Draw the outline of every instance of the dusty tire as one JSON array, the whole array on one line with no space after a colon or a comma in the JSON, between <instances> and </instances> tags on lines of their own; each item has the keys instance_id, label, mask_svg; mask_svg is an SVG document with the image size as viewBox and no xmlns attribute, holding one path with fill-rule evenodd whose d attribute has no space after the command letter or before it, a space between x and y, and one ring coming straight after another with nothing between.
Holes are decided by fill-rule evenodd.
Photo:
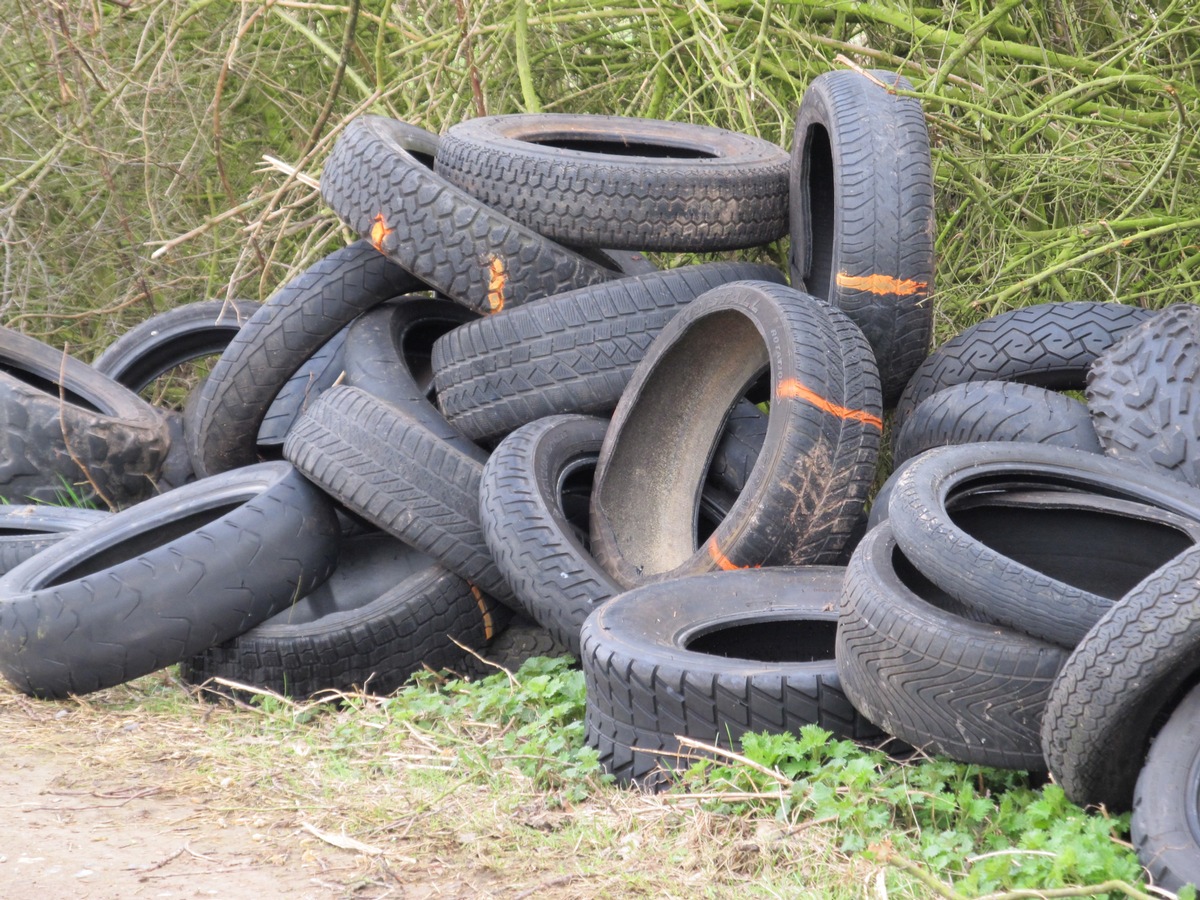
<instances>
[{"instance_id":1,"label":"dusty tire","mask_svg":"<svg viewBox=\"0 0 1200 900\"><path fill-rule=\"evenodd\" d=\"M1054 390L1083 390L1090 365L1130 329L1152 317L1153 311L1115 303L1075 301L1035 305L1002 313L970 327L938 347L913 374L896 407L894 424L898 428L924 398L953 385L976 381L1015 381Z\"/></svg>"},{"instance_id":2,"label":"dusty tire","mask_svg":"<svg viewBox=\"0 0 1200 900\"><path fill-rule=\"evenodd\" d=\"M498 674L502 669L514 674L529 659L545 657L558 658L571 655L570 649L544 628L520 613L516 613L509 624L476 656L467 653L460 665L462 673L473 679L479 679Z\"/></svg>"},{"instance_id":3,"label":"dusty tire","mask_svg":"<svg viewBox=\"0 0 1200 900\"><path fill-rule=\"evenodd\" d=\"M757 279L783 282L781 273L769 266L731 262L719 262L668 270L592 286L549 297L454 329L434 344L433 366L439 406L454 426L476 441L497 440L520 426L545 416L561 414L610 415L635 367L667 322L701 293L734 280Z\"/></svg>"},{"instance_id":4,"label":"dusty tire","mask_svg":"<svg viewBox=\"0 0 1200 900\"><path fill-rule=\"evenodd\" d=\"M582 631L582 661L586 684L588 743L600 750L602 765L620 780L657 788L666 782L659 768L678 768L679 735L735 749L746 732L792 732L814 723L841 737L876 740L885 735L859 714L842 691L834 659L837 599L844 570L823 566L712 573L638 588L613 599L590 616Z\"/></svg>"},{"instance_id":5,"label":"dusty tire","mask_svg":"<svg viewBox=\"0 0 1200 900\"><path fill-rule=\"evenodd\" d=\"M787 228L787 153L762 139L709 126L607 115L515 114L473 118L452 126L441 139L435 169L450 182L526 226L565 244L642 250L691 252L741 248L766 243L783 235Z\"/></svg>"},{"instance_id":6,"label":"dusty tire","mask_svg":"<svg viewBox=\"0 0 1200 900\"><path fill-rule=\"evenodd\" d=\"M322 197L352 230L369 240L382 253L433 288L476 312L489 313L564 291L610 279L614 273L510 219L463 192L432 171L433 160L438 152L437 137L405 123L379 116L360 116L349 123L326 160L321 179Z\"/></svg>"},{"instance_id":7,"label":"dusty tire","mask_svg":"<svg viewBox=\"0 0 1200 900\"><path fill-rule=\"evenodd\" d=\"M652 580L738 567L827 563L836 558L860 514L873 475L880 430L878 383L866 339L843 314L821 301L787 287L763 282L736 282L708 291L670 321L636 370L615 411L600 456L591 506L592 552L617 583L630 587ZM759 382L765 383L772 404L764 446L742 492L725 517L699 549L696 544L697 505L715 447L731 409Z\"/></svg>"},{"instance_id":8,"label":"dusty tire","mask_svg":"<svg viewBox=\"0 0 1200 900\"><path fill-rule=\"evenodd\" d=\"M253 627L323 581L334 568L340 531L330 501L285 463L264 463L198 482L152 498L71 535L0 577L0 671L19 690L39 697L63 697L109 687L185 659Z\"/></svg>"},{"instance_id":9,"label":"dusty tire","mask_svg":"<svg viewBox=\"0 0 1200 900\"><path fill-rule=\"evenodd\" d=\"M1050 444L1096 453L1103 453L1087 406L1073 398L1033 385L1008 382L982 381L953 385L925 398L904 421L893 443L892 461L895 466L933 447L995 441Z\"/></svg>"},{"instance_id":10,"label":"dusty tire","mask_svg":"<svg viewBox=\"0 0 1200 900\"><path fill-rule=\"evenodd\" d=\"M481 530L479 515L479 489L482 465L475 459L443 441L399 409L359 389L339 385L323 395L299 420L285 442L285 455L304 474L356 514L422 552L498 600L511 602L512 592L495 565Z\"/></svg>"},{"instance_id":11,"label":"dusty tire","mask_svg":"<svg viewBox=\"0 0 1200 900\"><path fill-rule=\"evenodd\" d=\"M1087 401L1099 439L1107 455L1181 480L1193 486L1200 485L1200 419L1196 405L1196 386L1200 379L1200 308L1182 303L1164 311L1130 331L1096 359L1087 377Z\"/></svg>"},{"instance_id":12,"label":"dusty tire","mask_svg":"<svg viewBox=\"0 0 1200 900\"><path fill-rule=\"evenodd\" d=\"M337 564L329 579L295 603L246 632L185 661L180 668L183 681L198 685L215 676L302 699L322 691L362 691L384 695L391 693L425 665L435 670L460 664L464 652L451 638L482 652L491 636L491 602L474 594L466 582L390 536L375 532L343 538Z\"/></svg>"},{"instance_id":13,"label":"dusty tire","mask_svg":"<svg viewBox=\"0 0 1200 900\"><path fill-rule=\"evenodd\" d=\"M69 534L107 518L111 514L97 510L36 504L38 505L0 505L0 575L6 573L17 565L63 539Z\"/></svg>"},{"instance_id":14,"label":"dusty tire","mask_svg":"<svg viewBox=\"0 0 1200 900\"><path fill-rule=\"evenodd\" d=\"M889 519L899 548L925 577L961 602L987 613L993 620L1070 650L1115 602L1151 572L1194 543L1190 536L1172 527L1115 516L1101 518L1096 527L1105 527L1103 544L1093 539L1095 534L1071 535L1071 549L1058 556L1037 544L1025 545L1022 534L1010 535L1015 549L1013 557L969 533L948 511L957 492L975 486L1020 481L1051 485L1059 490L1082 490L1149 505L1200 523L1200 493L1171 479L1094 454L1039 444L986 443L934 449L911 461L894 483L888 503Z\"/></svg>"},{"instance_id":15,"label":"dusty tire","mask_svg":"<svg viewBox=\"0 0 1200 900\"><path fill-rule=\"evenodd\" d=\"M904 741L960 761L1014 769L1045 770L1038 729L1053 679L1067 658L1067 651L1014 631L963 618L956 601L927 581L897 548L889 523L885 522L868 532L850 560L840 600L836 655L843 690L865 716Z\"/></svg>"},{"instance_id":16,"label":"dusty tire","mask_svg":"<svg viewBox=\"0 0 1200 900\"><path fill-rule=\"evenodd\" d=\"M85 500L96 500L120 507L152 497L170 444L166 424L158 411L122 385L62 351L13 330L0 327L0 496L10 503L45 501L53 503L69 490Z\"/></svg>"},{"instance_id":17,"label":"dusty tire","mask_svg":"<svg viewBox=\"0 0 1200 900\"><path fill-rule=\"evenodd\" d=\"M819 75L805 90L796 119L791 160L790 216L792 284L837 305L863 330L874 352L879 369L884 402L891 406L929 350L933 309L927 299L933 283L933 181L929 139L919 101L891 94L879 81L911 90L908 80L889 72L862 73L843 69Z\"/></svg>"}]
</instances>

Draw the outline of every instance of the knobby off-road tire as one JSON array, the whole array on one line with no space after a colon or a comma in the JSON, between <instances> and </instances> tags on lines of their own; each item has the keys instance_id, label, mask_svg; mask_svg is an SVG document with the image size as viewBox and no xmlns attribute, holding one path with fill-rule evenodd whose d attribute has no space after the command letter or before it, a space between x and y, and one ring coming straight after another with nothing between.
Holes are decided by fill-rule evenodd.
<instances>
[{"instance_id":1,"label":"knobby off-road tire","mask_svg":"<svg viewBox=\"0 0 1200 900\"><path fill-rule=\"evenodd\" d=\"M354 318L388 299L424 288L412 275L374 250L368 241L358 241L323 258L277 291L241 329L215 364L186 420L189 451L197 474L203 476L254 463L258 457L256 437L273 401L297 370L323 345Z\"/></svg>"},{"instance_id":2,"label":"knobby off-road tire","mask_svg":"<svg viewBox=\"0 0 1200 900\"><path fill-rule=\"evenodd\" d=\"M433 288L476 312L488 313L614 277L615 273L515 222L457 188L431 170L438 151L437 136L393 119L362 115L348 124L325 163L321 180L322 197L353 231L368 239L380 251Z\"/></svg>"},{"instance_id":3,"label":"knobby off-road tire","mask_svg":"<svg viewBox=\"0 0 1200 900\"><path fill-rule=\"evenodd\" d=\"M1000 442L936 448L910 461L893 485L888 502L889 519L900 549L929 580L962 602L987 613L993 620L1068 649L1073 648L1114 602L1151 572L1194 543L1190 536L1169 526L1116 516L1100 518L1105 530L1091 529L1087 534L1063 535L1064 551L1060 558L1042 548L1022 546L1022 535L1013 535L1019 554L1005 555L1002 535L994 548L970 533L948 512L958 491L1014 481L1036 482L1062 490L1086 491L1145 504L1200 522L1200 492L1169 478L1090 453L1054 446Z\"/></svg>"},{"instance_id":4,"label":"knobby off-road tire","mask_svg":"<svg viewBox=\"0 0 1200 900\"><path fill-rule=\"evenodd\" d=\"M1187 884L1200 884L1200 687L1195 687L1185 695L1155 737L1135 785L1131 826L1131 835L1141 863L1149 872L1155 886L1177 892Z\"/></svg>"},{"instance_id":5,"label":"knobby off-road tire","mask_svg":"<svg viewBox=\"0 0 1200 900\"><path fill-rule=\"evenodd\" d=\"M591 504L592 552L607 572L622 586L728 568L826 563L837 557L861 511L873 473L879 437L881 409L874 364L862 333L836 308L790 288L764 282L737 282L714 289L694 301L668 323L634 373L615 412L602 447ZM763 448L740 496L709 538L696 548L697 505L716 444L730 411L760 379L766 384L772 406Z\"/></svg>"},{"instance_id":6,"label":"knobby off-road tire","mask_svg":"<svg viewBox=\"0 0 1200 900\"><path fill-rule=\"evenodd\" d=\"M198 685L216 676L302 699L322 691L363 691L386 696L425 665L435 670L460 664L464 652L451 638L482 652L495 630L496 605L482 594L476 595L465 581L389 535L371 532L343 538L337 565L329 579L302 598L250 630L183 663L180 673L186 682Z\"/></svg>"},{"instance_id":7,"label":"knobby off-road tire","mask_svg":"<svg viewBox=\"0 0 1200 900\"><path fill-rule=\"evenodd\" d=\"M1126 333L1123 338L1099 356L1089 371L1087 382L1087 401L1100 442L1109 456L1180 479L1193 486L1200 485L1200 417L1196 393L1200 378L1200 308L1182 303L1162 312Z\"/></svg>"},{"instance_id":8,"label":"knobby off-road tire","mask_svg":"<svg viewBox=\"0 0 1200 900\"><path fill-rule=\"evenodd\" d=\"M440 439L395 407L359 389L339 385L324 394L299 420L285 441L284 454L305 475L354 512L417 549L497 599L512 602L512 592L495 565L481 530L479 515L479 488L483 464Z\"/></svg>"},{"instance_id":9,"label":"knobby off-road tire","mask_svg":"<svg viewBox=\"0 0 1200 900\"><path fill-rule=\"evenodd\" d=\"M109 513L98 510L46 505L0 505L0 574L4 574L22 562L63 539L70 533L89 526L108 517Z\"/></svg>"},{"instance_id":10,"label":"knobby off-road tire","mask_svg":"<svg viewBox=\"0 0 1200 900\"><path fill-rule=\"evenodd\" d=\"M604 605L586 621L582 633L582 660L587 690L587 742L599 750L602 764L622 782L634 781L649 787L664 786L668 779L663 771L683 767L704 754L681 746L679 736L735 749L746 732L792 732L814 723L840 737L877 740L885 735L859 714L842 691L834 660L836 604L844 569L818 566L713 573L637 588Z\"/></svg>"},{"instance_id":11,"label":"knobby off-road tire","mask_svg":"<svg viewBox=\"0 0 1200 900\"><path fill-rule=\"evenodd\" d=\"M1096 453L1103 453L1087 406L1075 399L1035 385L994 381L981 381L953 385L927 397L904 421L894 441L892 456L893 466L934 447L996 441L1050 444Z\"/></svg>"},{"instance_id":12,"label":"knobby off-road tire","mask_svg":"<svg viewBox=\"0 0 1200 900\"><path fill-rule=\"evenodd\" d=\"M162 415L133 392L61 350L8 328L0 328L0 496L9 503L56 502L68 491L82 498L119 506L135 503L153 495L171 441Z\"/></svg>"},{"instance_id":13,"label":"knobby off-road tire","mask_svg":"<svg viewBox=\"0 0 1200 900\"><path fill-rule=\"evenodd\" d=\"M611 415L634 369L668 321L696 297L721 284L746 279L783 282L783 275L770 266L732 262L716 262L621 279L564 293L473 322L446 334L434 344L433 363L439 406L453 424L474 440L496 440L520 426L545 416L568 413Z\"/></svg>"},{"instance_id":14,"label":"knobby off-road tire","mask_svg":"<svg viewBox=\"0 0 1200 900\"><path fill-rule=\"evenodd\" d=\"M845 70L826 73L814 79L804 93L796 119L791 160L790 216L792 284L839 306L864 331L877 360L885 405L892 405L929 350L933 310L927 299L933 285L934 221L932 163L924 115L918 101L889 93L888 85L911 90L911 83L894 73L879 71L866 73Z\"/></svg>"},{"instance_id":15,"label":"knobby off-road tire","mask_svg":"<svg viewBox=\"0 0 1200 900\"><path fill-rule=\"evenodd\" d=\"M607 115L517 114L474 118L451 126L440 142L435 170L463 190L528 227L562 243L641 250L694 252L749 247L775 240L786 232L788 156L781 148L762 139L709 126Z\"/></svg>"},{"instance_id":16,"label":"knobby off-road tire","mask_svg":"<svg viewBox=\"0 0 1200 900\"><path fill-rule=\"evenodd\" d=\"M1154 315L1147 309L1115 303L1073 301L1035 305L1006 312L974 325L938 347L913 374L896 407L894 424L897 429L923 399L954 384L977 381L1016 381L1054 390L1081 390L1085 387L1087 372L1092 363L1128 331Z\"/></svg>"},{"instance_id":17,"label":"knobby off-road tire","mask_svg":"<svg viewBox=\"0 0 1200 900\"><path fill-rule=\"evenodd\" d=\"M0 581L0 672L19 690L39 697L63 697L108 687L185 659L251 628L320 584L334 568L340 533L330 500L284 462L246 467L154 497L74 533L8 572Z\"/></svg>"},{"instance_id":18,"label":"knobby off-road tire","mask_svg":"<svg viewBox=\"0 0 1200 900\"><path fill-rule=\"evenodd\" d=\"M435 396L431 360L435 340L443 334L476 318L474 313L448 300L419 297L406 297L390 301L364 314L347 327L344 384L363 390L392 405L402 409L438 437L482 463L488 454L449 423L430 398Z\"/></svg>"},{"instance_id":19,"label":"knobby off-road tire","mask_svg":"<svg viewBox=\"0 0 1200 900\"><path fill-rule=\"evenodd\" d=\"M1065 650L1017 632L964 618L956 601L927 581L897 548L890 526L886 521L868 532L850 560L839 604L839 622L835 653L843 690L864 716L906 742L960 761L1014 769L1045 770L1038 729L1053 679L1068 657Z\"/></svg>"}]
</instances>

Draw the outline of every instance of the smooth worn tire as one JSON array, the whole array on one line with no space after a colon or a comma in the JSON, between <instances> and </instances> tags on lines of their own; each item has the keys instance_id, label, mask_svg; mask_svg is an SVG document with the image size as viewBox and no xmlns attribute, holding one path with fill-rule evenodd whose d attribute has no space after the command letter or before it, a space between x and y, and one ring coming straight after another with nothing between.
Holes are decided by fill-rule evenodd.
<instances>
[{"instance_id":1,"label":"smooth worn tire","mask_svg":"<svg viewBox=\"0 0 1200 900\"><path fill-rule=\"evenodd\" d=\"M784 286L763 282L733 282L703 294L670 321L636 369L616 409L601 452L591 504L592 553L604 568L624 588L671 577L737 567L830 563L837 557L861 512L874 471L881 425L878 383L868 345L860 332L842 313L822 301ZM696 530L698 503L716 445L728 415L748 390L765 381L771 407L764 444L744 489L713 533L697 549Z\"/></svg>"},{"instance_id":2,"label":"smooth worn tire","mask_svg":"<svg viewBox=\"0 0 1200 900\"><path fill-rule=\"evenodd\" d=\"M933 447L997 441L1050 444L1096 453L1103 453L1087 406L1071 397L1034 385L997 381L981 381L954 385L933 394L920 403L899 429L893 445L892 462L895 466Z\"/></svg>"},{"instance_id":3,"label":"smooth worn tire","mask_svg":"<svg viewBox=\"0 0 1200 900\"><path fill-rule=\"evenodd\" d=\"M1070 800L1081 805L1103 804L1116 813L1130 809L1137 775L1155 732L1200 673L1200 548L1192 546L1135 587L1107 612L1080 641L1053 685L1042 730L1043 749L1051 772Z\"/></svg>"},{"instance_id":4,"label":"smooth worn tire","mask_svg":"<svg viewBox=\"0 0 1200 900\"><path fill-rule=\"evenodd\" d=\"M58 502L67 494L119 508L153 496L171 443L166 424L159 412L127 388L65 352L14 330L0 327L0 495L7 503Z\"/></svg>"},{"instance_id":5,"label":"smooth worn tire","mask_svg":"<svg viewBox=\"0 0 1200 900\"><path fill-rule=\"evenodd\" d=\"M431 169L439 148L436 135L396 120L378 116L358 116L347 125L326 161L321 178L322 197L352 230L372 242L376 249L433 288L478 313L491 313L542 297L611 279L615 273L515 222L447 182Z\"/></svg>"},{"instance_id":6,"label":"smooth worn tire","mask_svg":"<svg viewBox=\"0 0 1200 900\"><path fill-rule=\"evenodd\" d=\"M521 223L565 244L658 251L692 252L744 248L772 241L786 233L788 155L778 146L759 138L710 126L608 115L566 114L516 114L478 117L452 125L441 139L435 169L453 184Z\"/></svg>"},{"instance_id":7,"label":"smooth worn tire","mask_svg":"<svg viewBox=\"0 0 1200 900\"><path fill-rule=\"evenodd\" d=\"M549 297L457 328L434 344L433 367L439 405L449 420L473 440L497 440L522 425L545 416L561 414L610 415L637 364L670 319L702 293L727 282L749 279L783 282L783 276L771 266L732 262L718 262L684 267L607 282Z\"/></svg>"},{"instance_id":8,"label":"smooth worn tire","mask_svg":"<svg viewBox=\"0 0 1200 900\"><path fill-rule=\"evenodd\" d=\"M198 685L212 678L221 678L303 699L323 691L389 694L401 686L416 671L426 666L434 670L459 665L465 651L452 639L483 652L492 634L492 601L474 593L465 581L394 538L377 531L343 537L337 565L329 579L287 608L246 632L182 663L183 681Z\"/></svg>"},{"instance_id":9,"label":"smooth worn tire","mask_svg":"<svg viewBox=\"0 0 1200 900\"><path fill-rule=\"evenodd\" d=\"M1191 689L1178 704L1155 737L1136 781L1130 825L1131 835L1139 860L1149 873L1153 885L1176 893L1187 884L1200 885L1200 686Z\"/></svg>"},{"instance_id":10,"label":"smooth worn tire","mask_svg":"<svg viewBox=\"0 0 1200 900\"><path fill-rule=\"evenodd\" d=\"M429 398L435 398L431 358L435 341L442 335L477 318L476 314L448 300L422 297L405 297L389 301L359 317L347 329L343 384L361 389L388 403L404 410L440 438L480 462L484 462L489 455L450 423Z\"/></svg>"},{"instance_id":11,"label":"smooth worn tire","mask_svg":"<svg viewBox=\"0 0 1200 900\"><path fill-rule=\"evenodd\" d=\"M600 751L602 765L620 780L656 788L667 780L661 770L680 768L678 736L736 749L742 735L753 732L785 733L813 723L842 738L879 741L885 735L853 707L842 690L834 658L836 603L844 571L841 567L815 566L712 573L641 587L625 593L599 608L586 622L581 634L583 668L587 690L588 743Z\"/></svg>"},{"instance_id":12,"label":"smooth worn tire","mask_svg":"<svg viewBox=\"0 0 1200 900\"><path fill-rule=\"evenodd\" d=\"M24 505L5 505L0 505L0 575L6 573L17 565L65 538L68 534L90 526L108 517L110 513L98 510L38 504Z\"/></svg>"},{"instance_id":13,"label":"smooth worn tire","mask_svg":"<svg viewBox=\"0 0 1200 900\"><path fill-rule=\"evenodd\" d=\"M323 395L299 420L285 442L285 455L305 475L358 515L421 551L496 599L510 603L513 594L494 562L483 536L479 518L479 488L483 465L475 459L443 441L403 411L359 389L339 385Z\"/></svg>"},{"instance_id":14,"label":"smooth worn tire","mask_svg":"<svg viewBox=\"0 0 1200 900\"><path fill-rule=\"evenodd\" d=\"M851 558L840 598L836 654L843 690L864 716L901 740L959 761L1012 769L1045 770L1038 728L1053 680L1067 658L1067 651L1017 632L963 617L955 600L927 581L898 549L890 526L886 521L869 531Z\"/></svg>"},{"instance_id":15,"label":"smooth worn tire","mask_svg":"<svg viewBox=\"0 0 1200 900\"><path fill-rule=\"evenodd\" d=\"M805 91L796 117L791 160L790 215L792 284L837 305L863 330L876 356L885 405L891 406L928 352L932 334L933 309L928 300L934 277L934 191L929 139L920 102L890 93L885 84L911 90L908 80L891 72L838 70L817 76Z\"/></svg>"},{"instance_id":16,"label":"smooth worn tire","mask_svg":"<svg viewBox=\"0 0 1200 900\"><path fill-rule=\"evenodd\" d=\"M258 461L257 435L273 401L305 362L356 316L391 298L424 289L410 274L374 250L368 241L360 241L331 253L280 288L238 332L211 371L194 403L187 410L186 429L189 451L197 475L205 476Z\"/></svg>"},{"instance_id":17,"label":"smooth worn tire","mask_svg":"<svg viewBox=\"0 0 1200 900\"><path fill-rule=\"evenodd\" d=\"M1016 549L1011 557L1004 553L1004 534L996 534L997 549L967 531L948 510L956 493L990 484L1018 481L1051 485L1060 490L1087 491L1156 507L1200 523L1200 493L1174 480L1091 453L1045 445L998 442L936 448L911 461L894 483L888 502L889 520L900 548L925 577L963 603L983 611L994 620L1070 650L1128 589L1194 542L1191 537L1171 527L1117 516L1101 517L1096 525L1106 527L1102 544L1095 533L1063 535L1064 549L1059 559L1045 547L1023 545L1024 534L1009 535Z\"/></svg>"},{"instance_id":18,"label":"smooth worn tire","mask_svg":"<svg viewBox=\"0 0 1200 900\"><path fill-rule=\"evenodd\" d=\"M1088 368L1126 332L1154 315L1151 311L1123 304L1085 301L1070 301L1035 305L1008 311L980 322L940 345L914 372L897 405L893 423L897 430L923 399L952 385L976 381L1015 381L1054 390L1084 390Z\"/></svg>"},{"instance_id":19,"label":"smooth worn tire","mask_svg":"<svg viewBox=\"0 0 1200 900\"><path fill-rule=\"evenodd\" d=\"M277 462L250 466L161 494L74 533L0 577L0 671L18 690L40 697L64 697L108 687L178 662L250 629L323 581L334 568L340 532L331 502L288 464Z\"/></svg>"},{"instance_id":20,"label":"smooth worn tire","mask_svg":"<svg viewBox=\"0 0 1200 900\"><path fill-rule=\"evenodd\" d=\"M1097 359L1088 372L1086 397L1099 439L1107 455L1176 478L1194 486L1200 486L1200 419L1196 404L1196 387L1200 380L1200 310L1192 304L1175 305L1128 332Z\"/></svg>"}]
</instances>

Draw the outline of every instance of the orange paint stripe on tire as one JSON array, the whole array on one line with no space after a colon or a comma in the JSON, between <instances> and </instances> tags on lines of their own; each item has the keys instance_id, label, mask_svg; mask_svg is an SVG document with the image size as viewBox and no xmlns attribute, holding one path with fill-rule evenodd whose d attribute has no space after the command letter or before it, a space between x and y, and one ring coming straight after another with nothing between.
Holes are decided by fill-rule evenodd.
<instances>
[{"instance_id":1,"label":"orange paint stripe on tire","mask_svg":"<svg viewBox=\"0 0 1200 900\"><path fill-rule=\"evenodd\" d=\"M882 430L882 422L881 418L865 411L851 409L829 402L794 379L781 380L777 392L778 397L804 400L824 411L841 418L860 422L878 429Z\"/></svg>"},{"instance_id":2,"label":"orange paint stripe on tire","mask_svg":"<svg viewBox=\"0 0 1200 900\"><path fill-rule=\"evenodd\" d=\"M838 272L836 279L838 286L856 290L860 290L879 295L886 295L909 296L923 291L928 287L928 283L909 279L903 280L880 274L873 274L865 276L853 276L843 272Z\"/></svg>"},{"instance_id":3,"label":"orange paint stripe on tire","mask_svg":"<svg viewBox=\"0 0 1200 900\"><path fill-rule=\"evenodd\" d=\"M753 568L760 568L760 566L740 566L734 563L723 554L715 542L708 540L707 545L709 554L720 570L725 571L730 571Z\"/></svg>"},{"instance_id":4,"label":"orange paint stripe on tire","mask_svg":"<svg viewBox=\"0 0 1200 900\"><path fill-rule=\"evenodd\" d=\"M485 641L490 642L495 635L495 628L488 604L479 588L474 585L469 585L470 590L476 601L482 617L485 633Z\"/></svg>"},{"instance_id":5,"label":"orange paint stripe on tire","mask_svg":"<svg viewBox=\"0 0 1200 900\"><path fill-rule=\"evenodd\" d=\"M382 213L379 213L374 221L370 230L370 240L375 249L380 252L384 252L383 243L386 238L394 232L394 229L388 227Z\"/></svg>"}]
</instances>

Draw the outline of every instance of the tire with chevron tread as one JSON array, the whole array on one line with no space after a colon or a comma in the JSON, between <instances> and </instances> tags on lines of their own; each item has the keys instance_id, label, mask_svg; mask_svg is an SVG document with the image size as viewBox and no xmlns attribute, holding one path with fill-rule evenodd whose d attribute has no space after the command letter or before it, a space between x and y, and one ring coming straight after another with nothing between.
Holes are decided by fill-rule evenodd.
<instances>
[{"instance_id":1,"label":"tire with chevron tread","mask_svg":"<svg viewBox=\"0 0 1200 900\"><path fill-rule=\"evenodd\" d=\"M58 506L46 504L14 505L0 504L0 576L32 556L65 538L69 534L102 520L111 514L99 510Z\"/></svg>"}]
</instances>

